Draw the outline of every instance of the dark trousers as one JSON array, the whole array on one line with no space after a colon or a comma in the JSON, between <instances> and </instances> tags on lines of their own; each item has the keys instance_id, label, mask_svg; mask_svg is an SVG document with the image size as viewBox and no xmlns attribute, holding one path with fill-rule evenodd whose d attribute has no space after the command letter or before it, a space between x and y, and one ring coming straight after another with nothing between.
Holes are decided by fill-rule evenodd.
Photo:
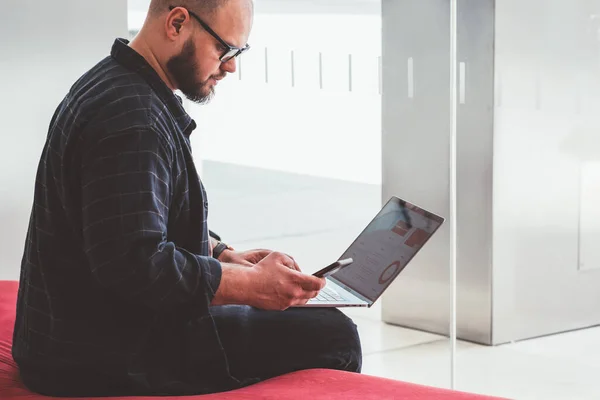
<instances>
[{"instance_id":1,"label":"dark trousers","mask_svg":"<svg viewBox=\"0 0 600 400\"><path fill-rule=\"evenodd\" d=\"M243 306L219 306L211 311L221 338L223 347L228 358L231 375L241 380L256 378L262 380L299 370L318 368L334 369L355 372L361 372L362 356L360 341L355 324L341 312L334 308L292 308L282 312L265 311Z\"/></svg>"},{"instance_id":2,"label":"dark trousers","mask_svg":"<svg viewBox=\"0 0 600 400\"><path fill-rule=\"evenodd\" d=\"M355 324L341 312L334 308L294 308L281 312L259 310L246 306L220 306L211 308L211 313L215 322L221 343L227 357L230 374L240 382L257 382L295 371L318 368L333 369L355 372L361 372L362 356L360 341ZM112 374L90 373L84 369L66 370L22 368L21 377L28 388L35 392L49 396L72 397L89 397L155 395L166 395L164 387L158 394L148 389L132 388L127 380L116 379ZM173 393L181 394L178 390Z\"/></svg>"}]
</instances>

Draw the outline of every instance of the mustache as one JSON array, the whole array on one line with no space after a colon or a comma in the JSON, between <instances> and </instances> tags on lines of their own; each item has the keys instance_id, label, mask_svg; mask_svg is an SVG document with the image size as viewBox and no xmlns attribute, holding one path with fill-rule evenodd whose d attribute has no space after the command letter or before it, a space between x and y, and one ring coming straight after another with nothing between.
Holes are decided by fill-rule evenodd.
<instances>
[{"instance_id":1,"label":"mustache","mask_svg":"<svg viewBox=\"0 0 600 400\"><path fill-rule=\"evenodd\" d=\"M227 74L228 73L224 73L219 75L214 75L209 78L211 79L220 80L225 78Z\"/></svg>"}]
</instances>

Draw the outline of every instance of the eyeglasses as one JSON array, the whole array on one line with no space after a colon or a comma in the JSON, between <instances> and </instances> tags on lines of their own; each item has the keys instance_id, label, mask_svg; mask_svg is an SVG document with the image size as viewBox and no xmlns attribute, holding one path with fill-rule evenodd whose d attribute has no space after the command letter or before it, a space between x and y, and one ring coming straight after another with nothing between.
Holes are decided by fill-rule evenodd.
<instances>
[{"instance_id":1,"label":"eyeglasses","mask_svg":"<svg viewBox=\"0 0 600 400\"><path fill-rule=\"evenodd\" d=\"M180 7L187 10L189 14L197 20L203 28L221 44L226 48L224 53L219 59L222 63L226 63L232 59L237 57L245 52L250 49L250 46L247 44L242 48L235 47L227 43L198 16L194 13L184 7ZM170 6L169 9L170 11L179 7Z\"/></svg>"}]
</instances>

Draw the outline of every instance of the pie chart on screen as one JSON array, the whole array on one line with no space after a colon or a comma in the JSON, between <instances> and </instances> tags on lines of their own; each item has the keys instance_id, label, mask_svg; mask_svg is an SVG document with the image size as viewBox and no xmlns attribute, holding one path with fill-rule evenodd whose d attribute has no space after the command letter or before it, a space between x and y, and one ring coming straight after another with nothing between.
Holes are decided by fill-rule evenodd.
<instances>
[{"instance_id":1,"label":"pie chart on screen","mask_svg":"<svg viewBox=\"0 0 600 400\"><path fill-rule=\"evenodd\" d=\"M400 261L395 261L395 262L389 265L383 272L380 276L379 279L379 284L385 284L389 282L396 274L396 273L400 271L401 267L401 265Z\"/></svg>"}]
</instances>

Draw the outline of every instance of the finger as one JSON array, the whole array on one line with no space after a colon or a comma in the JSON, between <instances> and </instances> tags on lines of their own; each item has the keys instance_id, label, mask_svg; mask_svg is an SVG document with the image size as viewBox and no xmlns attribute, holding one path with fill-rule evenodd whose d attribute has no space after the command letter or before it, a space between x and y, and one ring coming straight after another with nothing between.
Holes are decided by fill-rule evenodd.
<instances>
[{"instance_id":1,"label":"finger","mask_svg":"<svg viewBox=\"0 0 600 400\"><path fill-rule=\"evenodd\" d=\"M320 292L321 291L305 291L301 298L308 301L312 299L317 297Z\"/></svg>"},{"instance_id":2,"label":"finger","mask_svg":"<svg viewBox=\"0 0 600 400\"><path fill-rule=\"evenodd\" d=\"M305 305L311 299L305 298L300 298L302 299L296 299L294 302L293 300L293 305Z\"/></svg>"},{"instance_id":3,"label":"finger","mask_svg":"<svg viewBox=\"0 0 600 400\"><path fill-rule=\"evenodd\" d=\"M257 249L252 251L253 252L253 256L257 258L258 260L256 261L259 261L263 259L273 252L271 250L263 249Z\"/></svg>"},{"instance_id":4,"label":"finger","mask_svg":"<svg viewBox=\"0 0 600 400\"><path fill-rule=\"evenodd\" d=\"M257 264L270 257L273 261L277 262L278 260L273 252L269 250L259 249L251 250L245 253L245 257L247 261L251 262L253 264Z\"/></svg>"},{"instance_id":5,"label":"finger","mask_svg":"<svg viewBox=\"0 0 600 400\"><path fill-rule=\"evenodd\" d=\"M294 267L293 269L296 271L301 272L302 272L298 264L295 259L292 258L293 263Z\"/></svg>"},{"instance_id":6,"label":"finger","mask_svg":"<svg viewBox=\"0 0 600 400\"><path fill-rule=\"evenodd\" d=\"M291 262L292 263L288 263L284 264L289 268L295 271L301 272L301 270L298 264L294 258L290 255L286 253L282 253L283 256Z\"/></svg>"},{"instance_id":7,"label":"finger","mask_svg":"<svg viewBox=\"0 0 600 400\"><path fill-rule=\"evenodd\" d=\"M320 278L310 275L298 272L296 272L298 280L298 282L303 289L307 291L320 291L324 287L326 283L325 278Z\"/></svg>"},{"instance_id":8,"label":"finger","mask_svg":"<svg viewBox=\"0 0 600 400\"><path fill-rule=\"evenodd\" d=\"M295 265L296 265L295 260L294 260L289 256L285 254L282 254L282 256L280 260L281 264L288 268L292 270L297 271Z\"/></svg>"},{"instance_id":9,"label":"finger","mask_svg":"<svg viewBox=\"0 0 600 400\"><path fill-rule=\"evenodd\" d=\"M295 299L294 302L296 304L305 304L309 302L312 299L317 297L320 291L305 291L303 295L299 298Z\"/></svg>"}]
</instances>

